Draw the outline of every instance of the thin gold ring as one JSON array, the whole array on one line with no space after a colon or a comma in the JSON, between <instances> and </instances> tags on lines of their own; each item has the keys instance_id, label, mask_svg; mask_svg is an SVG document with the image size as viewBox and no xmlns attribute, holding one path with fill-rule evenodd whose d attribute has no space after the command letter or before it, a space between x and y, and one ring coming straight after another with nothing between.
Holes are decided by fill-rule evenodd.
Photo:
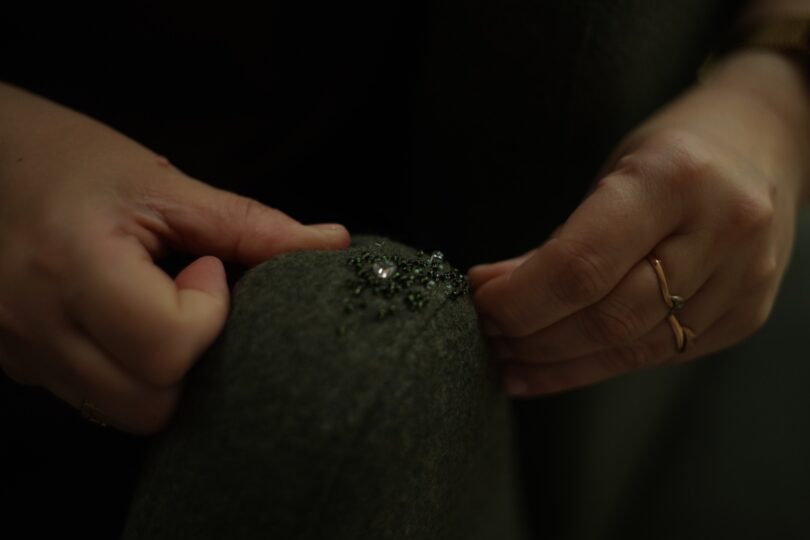
<instances>
[{"instance_id":1,"label":"thin gold ring","mask_svg":"<svg viewBox=\"0 0 810 540\"><path fill-rule=\"evenodd\" d=\"M98 425L101 427L106 427L107 425L100 410L93 403L86 399L83 399L80 408L82 417L93 423Z\"/></svg>"},{"instance_id":2,"label":"thin gold ring","mask_svg":"<svg viewBox=\"0 0 810 540\"><path fill-rule=\"evenodd\" d=\"M696 334L688 327L680 324L680 323L675 316L671 314L667 316L667 320L674 334L676 342L676 348L678 352L683 352L696 341Z\"/></svg>"},{"instance_id":3,"label":"thin gold ring","mask_svg":"<svg viewBox=\"0 0 810 540\"><path fill-rule=\"evenodd\" d=\"M669 310L667 317L667 321L672 329L675 339L676 349L679 352L683 352L696 341L696 334L688 327L679 322L675 314L682 310L685 304L685 300L680 296L671 294L661 260L651 254L646 257L653 268L656 274L663 299Z\"/></svg>"}]
</instances>

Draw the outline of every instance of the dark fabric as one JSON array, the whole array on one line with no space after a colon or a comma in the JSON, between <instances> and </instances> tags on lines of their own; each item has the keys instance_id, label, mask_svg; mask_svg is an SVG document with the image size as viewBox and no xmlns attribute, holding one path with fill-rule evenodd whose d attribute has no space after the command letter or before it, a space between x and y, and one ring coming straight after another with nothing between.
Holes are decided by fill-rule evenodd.
<instances>
[{"instance_id":1,"label":"dark fabric","mask_svg":"<svg viewBox=\"0 0 810 540\"><path fill-rule=\"evenodd\" d=\"M469 297L446 299L443 286L426 290L430 300L424 309L410 312L399 296L390 299L362 293L368 308L346 314L344 299L353 297L346 282L355 278L347 260L361 252L412 257L414 251L384 239L366 238L360 245L343 252L308 252L281 256L248 272L236 286L231 316L217 345L193 368L177 416L167 432L153 440L135 492L124 539L224 538L237 539L269 538L518 539L523 526L515 481L510 411L477 325L477 319ZM394 306L398 312L379 321L376 316L380 309Z\"/></svg>"}]
</instances>

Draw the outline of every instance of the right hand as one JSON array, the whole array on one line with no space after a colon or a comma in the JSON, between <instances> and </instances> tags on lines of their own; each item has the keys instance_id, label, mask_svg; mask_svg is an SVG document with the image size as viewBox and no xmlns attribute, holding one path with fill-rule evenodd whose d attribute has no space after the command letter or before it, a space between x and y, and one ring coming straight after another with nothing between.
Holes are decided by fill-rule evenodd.
<instances>
[{"instance_id":1,"label":"right hand","mask_svg":"<svg viewBox=\"0 0 810 540\"><path fill-rule=\"evenodd\" d=\"M151 434L161 431L173 415L186 372L223 329L229 308L229 293L221 258L252 265L284 252L309 249L342 249L350 243L347 231L339 225L304 226L281 212L244 197L216 189L183 174L154 153L117 132L85 116L9 86L0 84L0 368L17 383L42 387L78 409L86 399L100 411L106 423L133 434ZM153 263L168 247L201 256L172 279Z\"/></svg>"}]
</instances>

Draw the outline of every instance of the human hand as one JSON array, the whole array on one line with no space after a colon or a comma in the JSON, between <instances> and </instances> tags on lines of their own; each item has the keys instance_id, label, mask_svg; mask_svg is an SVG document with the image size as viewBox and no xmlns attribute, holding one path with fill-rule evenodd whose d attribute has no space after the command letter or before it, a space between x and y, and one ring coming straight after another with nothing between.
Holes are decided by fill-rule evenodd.
<instances>
[{"instance_id":1,"label":"human hand","mask_svg":"<svg viewBox=\"0 0 810 540\"><path fill-rule=\"evenodd\" d=\"M472 268L468 276L475 290L475 301L496 357L503 361L506 390L514 395L527 396L557 392L589 384L644 367L686 361L729 347L755 332L767 319L790 255L796 217L810 169L807 160L810 149L810 101L797 69L786 60L771 53L742 53L726 63L708 81L686 93L630 134L607 162L595 188L570 217L544 244L520 258ZM685 306L675 317L698 337L679 354L656 274L646 256L652 252L662 261L671 294L685 298Z\"/></svg>"},{"instance_id":2,"label":"human hand","mask_svg":"<svg viewBox=\"0 0 810 540\"><path fill-rule=\"evenodd\" d=\"M304 226L281 212L192 179L149 150L98 122L22 91L0 84L0 345L0 368L17 383L43 387L78 409L86 399L100 411L106 423L137 435L159 432L173 415L185 373L221 331L228 313L229 293L221 257L251 266L283 252L307 249L339 249L349 245L348 232L340 225ZM201 256L172 279L153 264L169 247Z\"/></svg>"}]
</instances>

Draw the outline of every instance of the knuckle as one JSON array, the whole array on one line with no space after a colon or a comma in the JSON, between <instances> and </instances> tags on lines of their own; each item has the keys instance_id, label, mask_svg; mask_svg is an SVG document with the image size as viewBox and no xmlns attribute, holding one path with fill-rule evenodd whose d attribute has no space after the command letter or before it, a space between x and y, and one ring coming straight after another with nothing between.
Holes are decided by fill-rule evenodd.
<instances>
[{"instance_id":1,"label":"knuckle","mask_svg":"<svg viewBox=\"0 0 810 540\"><path fill-rule=\"evenodd\" d=\"M618 345L626 343L638 338L642 333L644 326L637 312L617 300L606 300L593 306L591 310L580 318L581 329L586 338L600 345Z\"/></svg>"},{"instance_id":2,"label":"knuckle","mask_svg":"<svg viewBox=\"0 0 810 540\"><path fill-rule=\"evenodd\" d=\"M257 201L247 197L237 195L232 199L233 211L232 209L233 217L243 226L248 226L256 220L256 218L260 216L263 210Z\"/></svg>"},{"instance_id":3,"label":"knuckle","mask_svg":"<svg viewBox=\"0 0 810 540\"><path fill-rule=\"evenodd\" d=\"M625 156L620 160L621 171L605 176L598 181L595 188L608 197L614 200L625 200L628 196L629 179L642 179L649 176L644 165L643 160L633 155Z\"/></svg>"},{"instance_id":4,"label":"knuckle","mask_svg":"<svg viewBox=\"0 0 810 540\"><path fill-rule=\"evenodd\" d=\"M554 242L555 260L559 261L558 270L550 283L550 291L562 305L586 305L594 302L601 298L607 289L607 283L598 258L594 253L594 250L583 244L569 241L558 240Z\"/></svg>"},{"instance_id":5,"label":"knuckle","mask_svg":"<svg viewBox=\"0 0 810 540\"><path fill-rule=\"evenodd\" d=\"M716 161L703 147L689 136L677 133L673 138L668 157L673 177L677 179L681 179L690 185L694 182L703 180L717 175L719 171Z\"/></svg>"},{"instance_id":6,"label":"knuckle","mask_svg":"<svg viewBox=\"0 0 810 540\"><path fill-rule=\"evenodd\" d=\"M597 183L597 187L601 189L610 187L613 183L615 178L620 177L645 178L650 176L649 165L649 160L645 158L640 154L636 153L631 153L623 156L617 161L614 170L616 174L609 175L603 178Z\"/></svg>"},{"instance_id":7,"label":"knuckle","mask_svg":"<svg viewBox=\"0 0 810 540\"><path fill-rule=\"evenodd\" d=\"M667 129L646 136L642 145L617 160L615 168L616 175L609 175L599 184L599 188L608 187L614 177L631 178L644 185L656 185L655 193L660 193L666 201L688 199L705 189L706 181L723 175L720 163L705 146L699 137L680 129Z\"/></svg>"},{"instance_id":8,"label":"knuckle","mask_svg":"<svg viewBox=\"0 0 810 540\"><path fill-rule=\"evenodd\" d=\"M237 219L239 219L243 225L248 226L264 215L269 209L257 201L248 197L240 196L236 196L233 203L237 206L235 211Z\"/></svg>"},{"instance_id":9,"label":"knuckle","mask_svg":"<svg viewBox=\"0 0 810 540\"><path fill-rule=\"evenodd\" d=\"M678 128L667 127L667 128L658 130L652 133L646 138L645 143L656 155L665 155L669 154L673 155L687 152L697 145L696 137L693 134L686 130Z\"/></svg>"},{"instance_id":10,"label":"knuckle","mask_svg":"<svg viewBox=\"0 0 810 540\"><path fill-rule=\"evenodd\" d=\"M749 291L755 289L759 289L775 281L778 277L778 262L775 254L770 253L761 257L749 264L742 278L742 286L744 290Z\"/></svg>"},{"instance_id":11,"label":"knuckle","mask_svg":"<svg viewBox=\"0 0 810 540\"><path fill-rule=\"evenodd\" d=\"M647 139L643 153L635 158L631 170L643 177L664 181L666 186L672 191L671 195L690 193L699 188L707 178L715 177L719 172L716 161L695 135L679 129L669 129L653 134Z\"/></svg>"},{"instance_id":12,"label":"knuckle","mask_svg":"<svg viewBox=\"0 0 810 540\"><path fill-rule=\"evenodd\" d=\"M271 245L283 237L283 230L279 227L266 228L267 217L278 212L251 198L235 195L230 199L230 208L227 214L238 226L232 229L236 231L237 236L234 243L234 256L239 259L245 250L245 246L250 240L259 236Z\"/></svg>"},{"instance_id":13,"label":"knuckle","mask_svg":"<svg viewBox=\"0 0 810 540\"><path fill-rule=\"evenodd\" d=\"M728 209L728 225L729 231L738 235L741 233L750 234L756 233L770 228L775 216L775 210L772 202L769 198L750 195L745 197L741 195L735 198L731 203Z\"/></svg>"}]
</instances>

